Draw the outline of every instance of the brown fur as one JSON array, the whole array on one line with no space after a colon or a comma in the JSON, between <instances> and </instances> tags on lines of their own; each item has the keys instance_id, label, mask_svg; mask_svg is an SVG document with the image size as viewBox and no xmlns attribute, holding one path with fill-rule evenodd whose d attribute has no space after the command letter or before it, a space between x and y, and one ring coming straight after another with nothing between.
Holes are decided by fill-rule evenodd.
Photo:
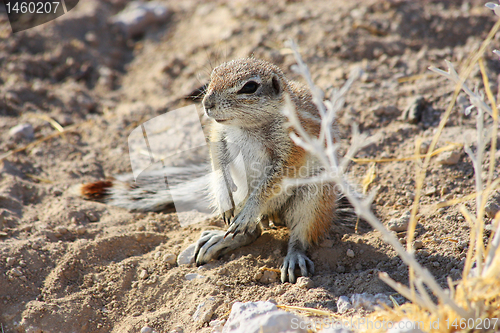
<instances>
[{"instance_id":1,"label":"brown fur","mask_svg":"<svg viewBox=\"0 0 500 333\"><path fill-rule=\"evenodd\" d=\"M104 181L99 181L82 185L80 189L81 195L84 198L90 200L104 200L107 196L107 189L113 186L112 180L108 180Z\"/></svg>"}]
</instances>

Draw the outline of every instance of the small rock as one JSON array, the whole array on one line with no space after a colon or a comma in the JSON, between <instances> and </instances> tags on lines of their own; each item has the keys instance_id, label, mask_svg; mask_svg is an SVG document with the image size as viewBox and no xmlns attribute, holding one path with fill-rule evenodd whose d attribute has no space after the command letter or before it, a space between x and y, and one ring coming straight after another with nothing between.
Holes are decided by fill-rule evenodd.
<instances>
[{"instance_id":1,"label":"small rock","mask_svg":"<svg viewBox=\"0 0 500 333\"><path fill-rule=\"evenodd\" d=\"M427 196L431 196L437 193L438 191L436 187L434 186L433 186L426 188L424 195L425 194Z\"/></svg>"},{"instance_id":2,"label":"small rock","mask_svg":"<svg viewBox=\"0 0 500 333\"><path fill-rule=\"evenodd\" d=\"M34 139L34 130L32 125L30 124L19 124L19 125L12 127L9 131L10 136L15 140L19 140L23 139L32 140Z\"/></svg>"},{"instance_id":3,"label":"small rock","mask_svg":"<svg viewBox=\"0 0 500 333\"><path fill-rule=\"evenodd\" d=\"M403 112L402 115L402 119L407 122L410 123L415 124L421 121L422 116L423 112L427 106L427 103L424 97L420 96L416 96L409 104Z\"/></svg>"},{"instance_id":4,"label":"small rock","mask_svg":"<svg viewBox=\"0 0 500 333\"><path fill-rule=\"evenodd\" d=\"M294 314L278 309L274 303L259 301L257 302L249 302L243 303L239 302L235 302L232 307L231 313L223 329L223 333L245 333L274 332L307 333L306 325L302 325L304 328L296 324L301 323L306 324L306 320Z\"/></svg>"},{"instance_id":5,"label":"small rock","mask_svg":"<svg viewBox=\"0 0 500 333\"><path fill-rule=\"evenodd\" d=\"M164 263L174 265L176 262L176 256L174 254L170 253L166 253L163 257L162 259Z\"/></svg>"},{"instance_id":6,"label":"small rock","mask_svg":"<svg viewBox=\"0 0 500 333\"><path fill-rule=\"evenodd\" d=\"M158 260L161 256L161 251L157 251L154 255L155 256L153 256L155 260Z\"/></svg>"},{"instance_id":7,"label":"small rock","mask_svg":"<svg viewBox=\"0 0 500 333\"><path fill-rule=\"evenodd\" d=\"M54 231L58 234L64 235L65 234L69 231L68 230L66 227L62 226L59 226L55 227Z\"/></svg>"},{"instance_id":8,"label":"small rock","mask_svg":"<svg viewBox=\"0 0 500 333\"><path fill-rule=\"evenodd\" d=\"M311 278L302 276L297 279L297 286L302 289L309 289L314 287L314 283Z\"/></svg>"},{"instance_id":9,"label":"small rock","mask_svg":"<svg viewBox=\"0 0 500 333\"><path fill-rule=\"evenodd\" d=\"M342 314L346 312L350 309L352 309L352 305L348 297L344 296L340 296L338 300L337 301L337 306L338 312Z\"/></svg>"},{"instance_id":10,"label":"small rock","mask_svg":"<svg viewBox=\"0 0 500 333\"><path fill-rule=\"evenodd\" d=\"M348 249L346 253L347 256L351 258L354 258L355 254L353 250L352 249Z\"/></svg>"},{"instance_id":11,"label":"small rock","mask_svg":"<svg viewBox=\"0 0 500 333\"><path fill-rule=\"evenodd\" d=\"M15 258L11 257L7 257L6 260L6 266L9 267L13 265L14 265L15 261Z\"/></svg>"},{"instance_id":12,"label":"small rock","mask_svg":"<svg viewBox=\"0 0 500 333\"><path fill-rule=\"evenodd\" d=\"M216 299L213 297L208 297L206 300L199 304L198 305L194 314L193 314L192 318L197 324L197 325L201 326L204 324L209 322L218 304L216 303Z\"/></svg>"},{"instance_id":13,"label":"small rock","mask_svg":"<svg viewBox=\"0 0 500 333\"><path fill-rule=\"evenodd\" d=\"M219 269L217 273L217 274L222 275L226 275L228 273L226 268L224 267L223 267Z\"/></svg>"},{"instance_id":14,"label":"small rock","mask_svg":"<svg viewBox=\"0 0 500 333\"><path fill-rule=\"evenodd\" d=\"M15 277L19 277L23 276L22 271L21 272L20 267L16 267L18 268L13 268L11 271L12 275L17 276Z\"/></svg>"},{"instance_id":15,"label":"small rock","mask_svg":"<svg viewBox=\"0 0 500 333\"><path fill-rule=\"evenodd\" d=\"M416 240L414 243L414 249L420 249L424 247L424 245L422 241L420 240Z\"/></svg>"},{"instance_id":16,"label":"small rock","mask_svg":"<svg viewBox=\"0 0 500 333\"><path fill-rule=\"evenodd\" d=\"M265 270L259 280L262 283L268 284L276 282L278 278L278 274L277 273L273 271Z\"/></svg>"},{"instance_id":17,"label":"small rock","mask_svg":"<svg viewBox=\"0 0 500 333\"><path fill-rule=\"evenodd\" d=\"M189 273L185 275L186 280L190 281L198 278L202 278L206 277L197 273Z\"/></svg>"},{"instance_id":18,"label":"small rock","mask_svg":"<svg viewBox=\"0 0 500 333\"><path fill-rule=\"evenodd\" d=\"M84 235L86 232L87 231L86 227L82 226L79 226L75 228L75 232L79 235Z\"/></svg>"},{"instance_id":19,"label":"small rock","mask_svg":"<svg viewBox=\"0 0 500 333\"><path fill-rule=\"evenodd\" d=\"M61 196L63 193L63 191L59 189L53 189L52 192L53 195L57 197L57 196Z\"/></svg>"},{"instance_id":20,"label":"small rock","mask_svg":"<svg viewBox=\"0 0 500 333\"><path fill-rule=\"evenodd\" d=\"M485 212L486 216L493 219L500 210L500 204L496 202L492 201L488 201L485 207Z\"/></svg>"},{"instance_id":21,"label":"small rock","mask_svg":"<svg viewBox=\"0 0 500 333\"><path fill-rule=\"evenodd\" d=\"M141 333L151 333L153 332L153 328L149 327L150 326L145 326L141 328Z\"/></svg>"},{"instance_id":22,"label":"small rock","mask_svg":"<svg viewBox=\"0 0 500 333\"><path fill-rule=\"evenodd\" d=\"M92 211L90 211L86 213L86 215L89 221L92 222L97 222L99 220L99 216L94 212Z\"/></svg>"},{"instance_id":23,"label":"small rock","mask_svg":"<svg viewBox=\"0 0 500 333\"><path fill-rule=\"evenodd\" d=\"M381 307L379 303L383 303L388 306L392 306L392 303L387 295L383 294L378 294L374 295L366 293L360 294L353 294L351 297L351 302L354 308L359 309L363 308L369 311L372 311L376 309L376 307Z\"/></svg>"},{"instance_id":24,"label":"small rock","mask_svg":"<svg viewBox=\"0 0 500 333\"><path fill-rule=\"evenodd\" d=\"M213 329L212 333L218 332L222 332L223 326L225 324L226 320L224 319L222 320L213 320L209 322L209 327L212 327Z\"/></svg>"},{"instance_id":25,"label":"small rock","mask_svg":"<svg viewBox=\"0 0 500 333\"><path fill-rule=\"evenodd\" d=\"M444 152L438 156L437 161L439 164L446 165L454 165L458 163L461 157L461 153L457 151L447 151L445 152Z\"/></svg>"},{"instance_id":26,"label":"small rock","mask_svg":"<svg viewBox=\"0 0 500 333\"><path fill-rule=\"evenodd\" d=\"M196 246L196 244L192 244L189 246L183 251L179 254L177 258L177 262L178 266L190 264L194 262L194 253Z\"/></svg>"},{"instance_id":27,"label":"small rock","mask_svg":"<svg viewBox=\"0 0 500 333\"><path fill-rule=\"evenodd\" d=\"M389 220L388 226L389 230L397 232L405 231L407 230L411 215L411 211L406 211L400 218L394 219L390 221Z\"/></svg>"},{"instance_id":28,"label":"small rock","mask_svg":"<svg viewBox=\"0 0 500 333\"><path fill-rule=\"evenodd\" d=\"M139 274L139 278L142 280L148 279L146 278L149 276L149 272L148 274L147 270L143 269Z\"/></svg>"},{"instance_id":29,"label":"small rock","mask_svg":"<svg viewBox=\"0 0 500 333\"><path fill-rule=\"evenodd\" d=\"M259 269L254 275L254 277L253 277L255 281L259 281L262 277L264 273L264 271Z\"/></svg>"},{"instance_id":30,"label":"small rock","mask_svg":"<svg viewBox=\"0 0 500 333\"><path fill-rule=\"evenodd\" d=\"M339 273L344 273L346 271L345 266L341 265L338 265L336 271Z\"/></svg>"},{"instance_id":31,"label":"small rock","mask_svg":"<svg viewBox=\"0 0 500 333\"><path fill-rule=\"evenodd\" d=\"M423 155L427 153L430 146L430 142L426 142L428 141L424 142L421 142L421 144L419 148L419 152L422 156Z\"/></svg>"},{"instance_id":32,"label":"small rock","mask_svg":"<svg viewBox=\"0 0 500 333\"><path fill-rule=\"evenodd\" d=\"M117 14L111 17L110 22L120 27L128 39L145 33L150 26L159 22L165 21L169 14L168 8L162 3L158 1L145 2L139 1L133 1L127 4L126 8Z\"/></svg>"},{"instance_id":33,"label":"small rock","mask_svg":"<svg viewBox=\"0 0 500 333\"><path fill-rule=\"evenodd\" d=\"M177 326L173 328L169 333L184 333L184 331L182 327L181 326Z\"/></svg>"}]
</instances>

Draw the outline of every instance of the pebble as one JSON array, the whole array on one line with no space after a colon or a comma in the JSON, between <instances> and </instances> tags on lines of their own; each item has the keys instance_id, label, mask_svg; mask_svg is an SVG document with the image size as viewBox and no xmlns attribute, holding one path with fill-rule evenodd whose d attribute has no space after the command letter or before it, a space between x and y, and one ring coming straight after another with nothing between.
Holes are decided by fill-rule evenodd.
<instances>
[{"instance_id":1,"label":"pebble","mask_svg":"<svg viewBox=\"0 0 500 333\"><path fill-rule=\"evenodd\" d=\"M419 148L419 152L422 156L423 155L427 153L430 146L430 142L426 142L428 141L424 142L421 142L421 144Z\"/></svg>"},{"instance_id":2,"label":"pebble","mask_svg":"<svg viewBox=\"0 0 500 333\"><path fill-rule=\"evenodd\" d=\"M346 296L340 296L338 300L337 301L337 306L338 312L342 314L346 312L350 309L352 309L352 305L348 297Z\"/></svg>"},{"instance_id":3,"label":"pebble","mask_svg":"<svg viewBox=\"0 0 500 333\"><path fill-rule=\"evenodd\" d=\"M351 258L354 258L355 254L353 250L352 249L348 249L346 253L347 256Z\"/></svg>"},{"instance_id":4,"label":"pebble","mask_svg":"<svg viewBox=\"0 0 500 333\"><path fill-rule=\"evenodd\" d=\"M206 277L197 273L189 273L185 275L185 279L189 281L199 278L203 278Z\"/></svg>"},{"instance_id":5,"label":"pebble","mask_svg":"<svg viewBox=\"0 0 500 333\"><path fill-rule=\"evenodd\" d=\"M402 119L407 122L413 124L415 124L421 121L423 112L427 106L427 102L423 96L416 96L415 98L411 100L407 107L405 109L402 114Z\"/></svg>"},{"instance_id":6,"label":"pebble","mask_svg":"<svg viewBox=\"0 0 500 333\"><path fill-rule=\"evenodd\" d=\"M15 258L11 257L7 257L6 260L6 266L8 267L12 266L15 262Z\"/></svg>"},{"instance_id":7,"label":"pebble","mask_svg":"<svg viewBox=\"0 0 500 333\"><path fill-rule=\"evenodd\" d=\"M68 229L66 227L62 226L58 226L53 230L58 234L59 234L63 235L67 233L68 231Z\"/></svg>"},{"instance_id":8,"label":"pebble","mask_svg":"<svg viewBox=\"0 0 500 333\"><path fill-rule=\"evenodd\" d=\"M34 138L34 130L32 125L27 123L25 124L20 124L13 127L9 130L9 134L13 139L17 141L22 139L33 140Z\"/></svg>"},{"instance_id":9,"label":"pebble","mask_svg":"<svg viewBox=\"0 0 500 333\"><path fill-rule=\"evenodd\" d=\"M177 262L178 266L186 265L190 264L194 262L194 253L196 245L194 242L193 244L189 245L186 249L179 254L177 258Z\"/></svg>"},{"instance_id":10,"label":"pebble","mask_svg":"<svg viewBox=\"0 0 500 333\"><path fill-rule=\"evenodd\" d=\"M254 275L253 277L255 281L259 281L262 278L264 271L259 269Z\"/></svg>"},{"instance_id":11,"label":"pebble","mask_svg":"<svg viewBox=\"0 0 500 333\"><path fill-rule=\"evenodd\" d=\"M373 311L376 308L382 306L378 303L383 303L388 306L392 306L392 303L387 295L383 294L378 294L374 295L366 293L360 294L353 294L351 297L351 302L353 306L356 310L363 308L369 311Z\"/></svg>"},{"instance_id":12,"label":"pebble","mask_svg":"<svg viewBox=\"0 0 500 333\"><path fill-rule=\"evenodd\" d=\"M154 332L153 328L152 328L148 326L144 326L143 328L142 326L141 333L152 333Z\"/></svg>"},{"instance_id":13,"label":"pebble","mask_svg":"<svg viewBox=\"0 0 500 333\"><path fill-rule=\"evenodd\" d=\"M488 201L485 207L485 212L486 216L493 219L500 210L500 204L496 202L492 201Z\"/></svg>"},{"instance_id":14,"label":"pebble","mask_svg":"<svg viewBox=\"0 0 500 333\"><path fill-rule=\"evenodd\" d=\"M163 257L162 259L164 263L174 265L176 262L176 256L174 254L170 253L166 253Z\"/></svg>"},{"instance_id":15,"label":"pebble","mask_svg":"<svg viewBox=\"0 0 500 333\"><path fill-rule=\"evenodd\" d=\"M389 230L397 232L405 231L407 230L411 215L411 211L405 211L400 218L394 219L389 221L388 226Z\"/></svg>"},{"instance_id":16,"label":"pebble","mask_svg":"<svg viewBox=\"0 0 500 333\"><path fill-rule=\"evenodd\" d=\"M212 327L213 329L212 333L218 332L222 332L223 327L226 321L227 320L224 319L220 320L213 320L209 322L209 327Z\"/></svg>"},{"instance_id":17,"label":"pebble","mask_svg":"<svg viewBox=\"0 0 500 333\"><path fill-rule=\"evenodd\" d=\"M94 212L92 211L90 211L86 213L86 215L89 221L92 222L97 222L99 219L98 215Z\"/></svg>"},{"instance_id":18,"label":"pebble","mask_svg":"<svg viewBox=\"0 0 500 333\"><path fill-rule=\"evenodd\" d=\"M219 269L217 273L217 274L222 275L226 275L228 272L226 268L224 267L223 267Z\"/></svg>"},{"instance_id":19,"label":"pebble","mask_svg":"<svg viewBox=\"0 0 500 333\"><path fill-rule=\"evenodd\" d=\"M195 312L192 317L193 320L200 326L204 324L209 322L214 312L217 305L216 300L214 297L208 297L206 300L199 304L198 305Z\"/></svg>"},{"instance_id":20,"label":"pebble","mask_svg":"<svg viewBox=\"0 0 500 333\"><path fill-rule=\"evenodd\" d=\"M277 273L273 271L265 270L259 280L262 283L268 284L276 282L278 278L278 274Z\"/></svg>"},{"instance_id":21,"label":"pebble","mask_svg":"<svg viewBox=\"0 0 500 333\"><path fill-rule=\"evenodd\" d=\"M235 302L232 307L230 315L224 327L224 333L244 333L267 332L283 332L304 333L308 332L306 327L301 328L297 323L305 322L305 319L301 318L294 314L277 308L275 304L268 302L259 301L257 302Z\"/></svg>"},{"instance_id":22,"label":"pebble","mask_svg":"<svg viewBox=\"0 0 500 333\"><path fill-rule=\"evenodd\" d=\"M424 243L420 240L416 240L414 243L414 249L420 249L424 247Z\"/></svg>"},{"instance_id":23,"label":"pebble","mask_svg":"<svg viewBox=\"0 0 500 333\"><path fill-rule=\"evenodd\" d=\"M139 278L142 280L144 280L149 276L149 272L148 274L147 270L143 269L139 274Z\"/></svg>"},{"instance_id":24,"label":"pebble","mask_svg":"<svg viewBox=\"0 0 500 333\"><path fill-rule=\"evenodd\" d=\"M158 1L145 2L139 1L133 1L127 4L126 8L117 14L111 17L110 22L120 27L128 39L129 38L144 34L151 25L160 22L165 21L169 14L168 8L162 3Z\"/></svg>"},{"instance_id":25,"label":"pebble","mask_svg":"<svg viewBox=\"0 0 500 333\"><path fill-rule=\"evenodd\" d=\"M425 193L426 196L431 196L437 193L438 191L436 187L435 186L431 186L431 187L426 188Z\"/></svg>"},{"instance_id":26,"label":"pebble","mask_svg":"<svg viewBox=\"0 0 500 333\"><path fill-rule=\"evenodd\" d=\"M302 276L298 278L296 283L299 288L304 289L309 289L314 287L314 283L311 278Z\"/></svg>"},{"instance_id":27,"label":"pebble","mask_svg":"<svg viewBox=\"0 0 500 333\"><path fill-rule=\"evenodd\" d=\"M61 196L63 193L63 191L59 189L53 189L52 192L53 195L57 197L57 196Z\"/></svg>"},{"instance_id":28,"label":"pebble","mask_svg":"<svg viewBox=\"0 0 500 333\"><path fill-rule=\"evenodd\" d=\"M446 151L439 155L437 159L437 162L442 165L454 165L458 163L461 157L461 153L457 151Z\"/></svg>"},{"instance_id":29,"label":"pebble","mask_svg":"<svg viewBox=\"0 0 500 333\"><path fill-rule=\"evenodd\" d=\"M177 326L173 328L169 333L184 333L184 331L182 327L181 326Z\"/></svg>"},{"instance_id":30,"label":"pebble","mask_svg":"<svg viewBox=\"0 0 500 333\"><path fill-rule=\"evenodd\" d=\"M11 271L12 275L16 276L17 277L21 277L23 275L19 267L17 268L13 268Z\"/></svg>"},{"instance_id":31,"label":"pebble","mask_svg":"<svg viewBox=\"0 0 500 333\"><path fill-rule=\"evenodd\" d=\"M338 273L344 273L346 271L345 266L341 265L339 265L336 270Z\"/></svg>"},{"instance_id":32,"label":"pebble","mask_svg":"<svg viewBox=\"0 0 500 333\"><path fill-rule=\"evenodd\" d=\"M157 251L154 255L154 259L157 260L161 257L161 251Z\"/></svg>"},{"instance_id":33,"label":"pebble","mask_svg":"<svg viewBox=\"0 0 500 333\"><path fill-rule=\"evenodd\" d=\"M79 226L75 228L76 233L79 235L83 235L85 234L87 230L86 227L82 226Z\"/></svg>"}]
</instances>

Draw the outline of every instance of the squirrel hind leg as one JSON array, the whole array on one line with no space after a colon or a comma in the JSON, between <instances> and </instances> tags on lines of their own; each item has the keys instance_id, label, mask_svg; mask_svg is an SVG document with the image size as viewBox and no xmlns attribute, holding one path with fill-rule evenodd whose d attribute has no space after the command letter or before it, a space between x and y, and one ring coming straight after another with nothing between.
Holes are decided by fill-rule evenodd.
<instances>
[{"instance_id":1,"label":"squirrel hind leg","mask_svg":"<svg viewBox=\"0 0 500 333\"><path fill-rule=\"evenodd\" d=\"M332 184L309 184L297 188L295 192L287 203L287 207L284 211L284 219L290 231L290 237L288 247L287 255L281 268L281 278L282 282L290 281L292 283L296 282L295 269L299 268L302 276L306 276L314 273L314 263L304 254L310 245L317 244L330 230L337 203L337 195Z\"/></svg>"},{"instance_id":2,"label":"squirrel hind leg","mask_svg":"<svg viewBox=\"0 0 500 333\"><path fill-rule=\"evenodd\" d=\"M254 229L246 232L237 234L234 238L230 236L224 237L227 231L223 230L209 230L202 232L200 239L196 242L195 255L195 261L197 266L198 266L208 263L211 259L216 259L229 252L254 242L262 233L262 228L259 222Z\"/></svg>"}]
</instances>

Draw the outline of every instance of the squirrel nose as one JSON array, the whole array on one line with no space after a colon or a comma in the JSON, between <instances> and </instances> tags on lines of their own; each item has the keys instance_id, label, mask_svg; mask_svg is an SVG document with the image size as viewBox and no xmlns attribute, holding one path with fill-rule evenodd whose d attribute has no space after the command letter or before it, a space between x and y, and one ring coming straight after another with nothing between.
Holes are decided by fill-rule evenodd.
<instances>
[{"instance_id":1,"label":"squirrel nose","mask_svg":"<svg viewBox=\"0 0 500 333\"><path fill-rule=\"evenodd\" d=\"M203 101L203 105L206 110L207 110L211 109L215 107L215 101L211 100L213 99L205 98Z\"/></svg>"},{"instance_id":2,"label":"squirrel nose","mask_svg":"<svg viewBox=\"0 0 500 333\"><path fill-rule=\"evenodd\" d=\"M212 94L210 94L205 96L202 103L205 110L205 112L209 117L211 116L211 112L215 106L216 105L214 95Z\"/></svg>"}]
</instances>

